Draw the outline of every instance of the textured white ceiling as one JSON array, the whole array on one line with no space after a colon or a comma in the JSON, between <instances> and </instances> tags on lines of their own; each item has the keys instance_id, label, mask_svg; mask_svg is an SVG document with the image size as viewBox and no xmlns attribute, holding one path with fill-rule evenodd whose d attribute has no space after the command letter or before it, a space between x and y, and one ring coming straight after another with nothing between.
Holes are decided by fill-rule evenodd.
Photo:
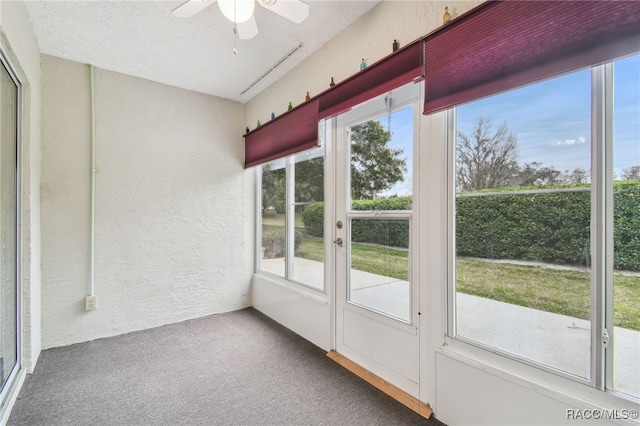
<instances>
[{"instance_id":1,"label":"textured white ceiling","mask_svg":"<svg viewBox=\"0 0 640 426\"><path fill-rule=\"evenodd\" d=\"M296 24L262 7L254 8L259 34L251 40L236 40L238 55L233 55L234 37L231 23L223 17L216 3L191 18L182 19L172 16L171 11L186 0L113 1L109 0L85 1L60 1L26 0L26 6L42 53L67 59L175 86L242 102L249 101L359 17L377 4L379 0L365 1L330 1L306 0L310 7L309 17L302 24ZM240 93L300 42L304 46L245 94Z\"/></svg>"}]
</instances>

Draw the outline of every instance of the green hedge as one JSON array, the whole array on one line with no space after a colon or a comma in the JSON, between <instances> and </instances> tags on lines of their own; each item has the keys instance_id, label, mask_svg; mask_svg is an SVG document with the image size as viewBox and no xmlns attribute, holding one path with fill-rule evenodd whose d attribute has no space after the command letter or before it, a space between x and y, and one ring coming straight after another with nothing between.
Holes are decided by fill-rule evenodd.
<instances>
[{"instance_id":1,"label":"green hedge","mask_svg":"<svg viewBox=\"0 0 640 426\"><path fill-rule=\"evenodd\" d=\"M530 260L561 264L589 266L590 260L590 218L591 200L589 192L563 192L535 194L512 194L458 198L456 203L457 215L456 232L457 250L459 255L485 258ZM640 182L636 181L614 182L614 243L615 247L614 269L640 271Z\"/></svg>"},{"instance_id":2,"label":"green hedge","mask_svg":"<svg viewBox=\"0 0 640 426\"><path fill-rule=\"evenodd\" d=\"M323 237L324 233L324 204L314 204L306 206L302 213L302 219L307 233L313 236Z\"/></svg>"},{"instance_id":3,"label":"green hedge","mask_svg":"<svg viewBox=\"0 0 640 426\"><path fill-rule=\"evenodd\" d=\"M374 211L378 210L382 211L387 210L412 210L412 196L405 196L403 197L395 197L381 198L373 200L353 200L353 210L368 211Z\"/></svg>"},{"instance_id":4,"label":"green hedge","mask_svg":"<svg viewBox=\"0 0 640 426\"><path fill-rule=\"evenodd\" d=\"M614 269L640 271L640 181L623 181L614 183Z\"/></svg>"},{"instance_id":5,"label":"green hedge","mask_svg":"<svg viewBox=\"0 0 640 426\"><path fill-rule=\"evenodd\" d=\"M560 192L536 194L509 194L478 197L459 197L456 204L457 214L456 233L458 255L484 258L528 260L571 265L588 265L590 260L590 192ZM640 271L640 181L619 181L614 183L614 269ZM408 225L407 221L371 220L354 220L352 234L353 241L386 244L399 247L408 247ZM402 210L411 208L411 197L392 197L375 200L358 200L353 203L354 210ZM303 213L303 221L308 234L323 237L323 204L309 206ZM507 188L504 192L533 188Z\"/></svg>"},{"instance_id":6,"label":"green hedge","mask_svg":"<svg viewBox=\"0 0 640 426\"><path fill-rule=\"evenodd\" d=\"M390 220L382 219L378 220L356 219L352 223L352 241L387 245L395 247L408 247L409 237L409 228L407 220ZM383 210L411 210L412 197L391 197L372 200L353 200L353 209L362 211ZM302 213L302 217L307 233L319 237L323 236L324 204L315 204L307 207Z\"/></svg>"},{"instance_id":7,"label":"green hedge","mask_svg":"<svg viewBox=\"0 0 640 426\"><path fill-rule=\"evenodd\" d=\"M351 229L352 241L379 244L387 246L407 248L409 245L409 221L405 219L394 220L380 219L371 220L363 219L353 219ZM412 206L412 197L407 196L405 197L395 197L383 198L372 200L354 200L352 205L353 210L368 211L399 210L411 210Z\"/></svg>"},{"instance_id":8,"label":"green hedge","mask_svg":"<svg viewBox=\"0 0 640 426\"><path fill-rule=\"evenodd\" d=\"M458 255L496 259L516 259L575 265L587 265L589 257L590 205L590 192L565 192L561 193L528 194L518 195L511 194L477 197L457 198L456 238Z\"/></svg>"}]
</instances>

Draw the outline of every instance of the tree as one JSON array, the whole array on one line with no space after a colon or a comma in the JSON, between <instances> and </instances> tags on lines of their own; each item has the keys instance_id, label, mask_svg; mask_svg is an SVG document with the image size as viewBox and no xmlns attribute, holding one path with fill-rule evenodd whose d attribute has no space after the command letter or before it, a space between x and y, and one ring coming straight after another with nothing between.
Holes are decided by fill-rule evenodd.
<instances>
[{"instance_id":1,"label":"tree","mask_svg":"<svg viewBox=\"0 0 640 426\"><path fill-rule=\"evenodd\" d=\"M636 166L631 166L622 170L622 176L623 180L640 180L640 165L634 165Z\"/></svg>"},{"instance_id":2,"label":"tree","mask_svg":"<svg viewBox=\"0 0 640 426\"><path fill-rule=\"evenodd\" d=\"M580 184L589 182L589 176L588 172L584 169L580 168L577 168L570 172L567 169L560 179L562 183L569 184Z\"/></svg>"},{"instance_id":3,"label":"tree","mask_svg":"<svg viewBox=\"0 0 640 426\"><path fill-rule=\"evenodd\" d=\"M317 157L311 159L295 163L295 203L321 202L324 201L324 157ZM302 212L306 206L297 204L295 208L297 212Z\"/></svg>"},{"instance_id":4,"label":"tree","mask_svg":"<svg viewBox=\"0 0 640 426\"><path fill-rule=\"evenodd\" d=\"M391 133L385 129L380 122L373 120L362 124L351 127L351 186L353 199L375 199L381 191L391 188L396 183L403 180L404 174L407 170L405 160L399 157L404 151L400 149L391 149L387 145L391 138Z\"/></svg>"},{"instance_id":5,"label":"tree","mask_svg":"<svg viewBox=\"0 0 640 426\"><path fill-rule=\"evenodd\" d=\"M278 213L284 213L285 207L285 169L283 168L272 170L270 164L263 165L262 174L262 207L264 213L264 209L271 207L275 208Z\"/></svg>"},{"instance_id":6,"label":"tree","mask_svg":"<svg viewBox=\"0 0 640 426\"><path fill-rule=\"evenodd\" d=\"M480 118L473 129L470 137L458 131L457 154L456 158L457 168L456 178L458 190L466 191L502 187L512 185L518 172L517 155L517 137L509 131L505 122L494 133L490 119Z\"/></svg>"},{"instance_id":7,"label":"tree","mask_svg":"<svg viewBox=\"0 0 640 426\"><path fill-rule=\"evenodd\" d=\"M553 166L549 167L547 166L543 167L543 163L534 161L535 162L527 163L519 167L516 180L516 185L523 186L544 186L559 183L559 179L561 172L553 168Z\"/></svg>"}]
</instances>

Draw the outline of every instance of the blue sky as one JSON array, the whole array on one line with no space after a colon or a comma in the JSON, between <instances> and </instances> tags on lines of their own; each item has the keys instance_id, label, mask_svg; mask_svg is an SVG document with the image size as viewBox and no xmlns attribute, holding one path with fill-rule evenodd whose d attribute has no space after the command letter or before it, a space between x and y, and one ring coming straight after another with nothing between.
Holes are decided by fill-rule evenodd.
<instances>
[{"instance_id":1,"label":"blue sky","mask_svg":"<svg viewBox=\"0 0 640 426\"><path fill-rule=\"evenodd\" d=\"M517 138L518 163L537 161L561 171L579 168L590 169L590 118L591 114L590 87L590 70L584 70L577 73L529 86L458 107L457 114L459 131L469 136L479 117L491 118L494 130L504 123Z\"/></svg>"},{"instance_id":2,"label":"blue sky","mask_svg":"<svg viewBox=\"0 0 640 426\"><path fill-rule=\"evenodd\" d=\"M518 160L520 164L537 161L563 172L580 168L590 171L591 116L590 71L587 69L457 107L458 131L469 134L479 117L490 118L495 128L505 123L518 140ZM640 54L617 61L614 66L614 171L619 177L622 169L635 165L640 165ZM412 132L412 108L407 108L393 113L391 119L392 134L391 147L403 149L406 156L411 154ZM382 195L405 195L410 193L410 180L408 179L387 191ZM411 176L412 164L409 160L407 176ZM388 118L384 117L379 120L386 126Z\"/></svg>"}]
</instances>

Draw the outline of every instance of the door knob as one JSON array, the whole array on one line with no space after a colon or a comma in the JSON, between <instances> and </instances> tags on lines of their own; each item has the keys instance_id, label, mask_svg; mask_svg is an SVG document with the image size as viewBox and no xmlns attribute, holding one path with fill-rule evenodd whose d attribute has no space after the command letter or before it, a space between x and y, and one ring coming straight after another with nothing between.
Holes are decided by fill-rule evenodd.
<instances>
[{"instance_id":1,"label":"door knob","mask_svg":"<svg viewBox=\"0 0 640 426\"><path fill-rule=\"evenodd\" d=\"M339 247L343 247L343 242L342 238L337 238L334 242L334 244L338 245Z\"/></svg>"}]
</instances>

